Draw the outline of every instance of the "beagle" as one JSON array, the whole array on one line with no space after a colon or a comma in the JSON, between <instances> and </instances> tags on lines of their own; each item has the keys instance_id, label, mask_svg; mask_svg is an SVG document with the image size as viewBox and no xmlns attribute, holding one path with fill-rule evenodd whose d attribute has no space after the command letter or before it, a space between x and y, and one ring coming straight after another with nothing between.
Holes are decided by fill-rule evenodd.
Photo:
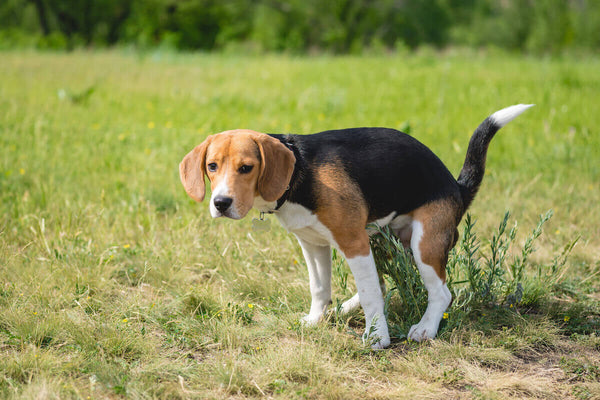
<instances>
[{"instance_id":1,"label":"beagle","mask_svg":"<svg viewBox=\"0 0 600 400\"><path fill-rule=\"evenodd\" d=\"M464 164L456 180L439 158L423 144L405 133L385 128L358 128L327 131L311 135L296 135L266 134L244 129L227 131L210 136L183 158L179 168L181 181L188 195L200 203L205 197L204 175L208 176L212 191L209 208L212 217L243 218L253 207L264 213L273 213L284 227L296 236L302 248L308 269L312 300L309 313L301 319L304 324L311 325L320 321L331 301L331 247L338 249L346 259L355 279L358 293L342 304L342 313L362 306L366 320L365 340L375 349L386 348L390 343L381 286L369 242L368 224L389 225L406 246L410 247L428 293L428 305L422 319L409 330L408 338L418 341L435 338L443 314L451 302L451 294L447 286L445 269L449 252L458 239L457 226L474 197L483 178L488 145L497 131L531 106L520 104L497 111L482 122L471 137Z\"/></svg>"}]
</instances>

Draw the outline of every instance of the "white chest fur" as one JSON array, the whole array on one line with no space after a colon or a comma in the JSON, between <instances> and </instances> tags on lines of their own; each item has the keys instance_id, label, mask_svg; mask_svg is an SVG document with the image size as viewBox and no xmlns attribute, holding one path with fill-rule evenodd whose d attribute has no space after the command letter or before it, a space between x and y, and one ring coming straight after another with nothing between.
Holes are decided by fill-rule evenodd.
<instances>
[{"instance_id":1,"label":"white chest fur","mask_svg":"<svg viewBox=\"0 0 600 400\"><path fill-rule=\"evenodd\" d=\"M275 215L285 229L306 241L315 245L322 246L330 245L337 246L329 229L318 220L317 216L308 209L296 203L285 202Z\"/></svg>"},{"instance_id":2,"label":"white chest fur","mask_svg":"<svg viewBox=\"0 0 600 400\"><path fill-rule=\"evenodd\" d=\"M330 231L320 222L315 214L305 207L299 204L287 201L274 214L284 228L289 232L294 234L301 239L318 246L324 246L331 245L337 248L337 246ZM275 209L277 202L267 202L259 196L254 200L254 208L262 212L269 212Z\"/></svg>"}]
</instances>

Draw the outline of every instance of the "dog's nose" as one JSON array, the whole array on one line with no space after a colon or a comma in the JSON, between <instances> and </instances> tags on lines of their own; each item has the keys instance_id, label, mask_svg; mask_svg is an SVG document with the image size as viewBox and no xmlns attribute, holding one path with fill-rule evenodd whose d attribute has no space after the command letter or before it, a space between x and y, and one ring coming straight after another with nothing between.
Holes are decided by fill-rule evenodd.
<instances>
[{"instance_id":1,"label":"dog's nose","mask_svg":"<svg viewBox=\"0 0 600 400\"><path fill-rule=\"evenodd\" d=\"M213 201L216 208L219 212L224 213L231 205L233 201L233 199L229 197L222 196L218 196Z\"/></svg>"}]
</instances>

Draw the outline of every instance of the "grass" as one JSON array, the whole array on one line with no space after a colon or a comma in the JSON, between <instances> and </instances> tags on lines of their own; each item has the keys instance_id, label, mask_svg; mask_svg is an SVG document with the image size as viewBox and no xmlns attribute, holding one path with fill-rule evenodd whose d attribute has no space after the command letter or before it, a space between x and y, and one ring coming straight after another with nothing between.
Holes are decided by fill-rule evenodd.
<instances>
[{"instance_id":1,"label":"grass","mask_svg":"<svg viewBox=\"0 0 600 400\"><path fill-rule=\"evenodd\" d=\"M0 398L441 398L600 398L598 374L600 342L598 322L600 250L600 149L598 101L600 59L536 59L457 51L442 55L424 51L415 55L295 58L286 56L246 57L158 53L78 52L67 54L8 52L0 53L0 371ZM405 343L401 325L390 350L374 353L364 348L358 336L363 330L361 314L306 329L297 323L309 305L308 279L299 245L273 221L271 232L253 233L250 221L211 220L206 205L189 200L179 184L177 166L183 155L210 133L242 126L268 132L309 133L332 128L375 125L404 129L432 148L456 175L460 169L471 131L490 113L517 102L538 104L502 130L491 144L484 184L470 211L479 241L475 267L487 264L505 211L511 212L504 235L520 223L502 268L491 282L511 284L510 267L527 251L521 272L524 296L511 307L505 301L515 288L459 314L452 308L437 340L426 344ZM352 293L354 283L341 263L334 270L334 298L339 302ZM529 254L527 240L538 223L538 215L551 209L555 212ZM561 278L550 282L553 263L577 237L578 241L559 271ZM400 316L402 301L392 295L389 309ZM455 285L455 294L470 294L469 284ZM455 254L465 254L465 241Z\"/></svg>"}]
</instances>

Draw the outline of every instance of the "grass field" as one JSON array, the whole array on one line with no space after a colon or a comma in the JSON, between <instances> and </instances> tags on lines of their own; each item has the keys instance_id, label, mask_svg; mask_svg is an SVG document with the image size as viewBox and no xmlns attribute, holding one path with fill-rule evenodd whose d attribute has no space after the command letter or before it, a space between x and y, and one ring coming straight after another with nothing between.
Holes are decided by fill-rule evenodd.
<instances>
[{"instance_id":1,"label":"grass field","mask_svg":"<svg viewBox=\"0 0 600 400\"><path fill-rule=\"evenodd\" d=\"M499 54L456 51L441 55L424 51L414 55L355 57L238 57L219 55L132 54L121 52L78 52L67 54L0 52L0 397L5 398L370 398L555 398L600 399L600 127L600 59L538 59ZM252 232L250 220L211 220L206 203L197 204L187 197L178 179L178 162L208 134L242 126L264 132L310 133L333 128L382 125L407 131L433 149L456 175L460 169L471 132L490 113L517 102L538 104L500 131L489 148L486 177L471 210L483 251L506 210L520 225L512 255L516 257L540 215L551 209L555 212L535 246L526 274L548 266L565 245L580 237L558 281L545 288L539 301L526 305L498 305L463 314L458 322L451 311L437 339L425 344L408 343L398 335L389 351L371 352L360 343L362 316L330 321L308 329L297 323L310 304L307 274L299 246L273 219L270 233ZM351 292L343 283L343 266L334 271L334 299L341 300Z\"/></svg>"}]
</instances>

